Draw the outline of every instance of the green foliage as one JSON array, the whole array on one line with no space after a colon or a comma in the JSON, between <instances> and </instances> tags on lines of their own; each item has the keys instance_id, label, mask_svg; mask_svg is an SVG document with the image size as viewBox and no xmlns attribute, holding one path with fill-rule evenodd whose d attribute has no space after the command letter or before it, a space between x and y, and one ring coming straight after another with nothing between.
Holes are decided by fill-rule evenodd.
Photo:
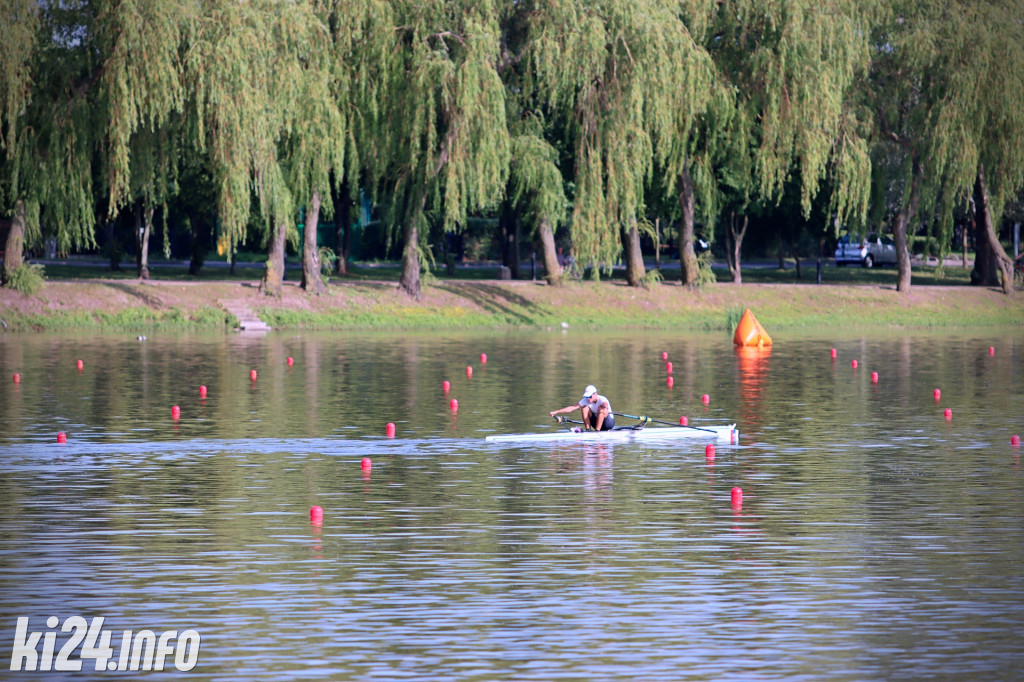
<instances>
[{"instance_id":1,"label":"green foliage","mask_svg":"<svg viewBox=\"0 0 1024 682\"><path fill-rule=\"evenodd\" d=\"M653 268L646 270L646 271L642 279L642 286L647 289L653 288L662 282L664 278L660 270Z\"/></svg>"},{"instance_id":2,"label":"green foliage","mask_svg":"<svg viewBox=\"0 0 1024 682\"><path fill-rule=\"evenodd\" d=\"M26 295L34 295L41 289L45 281L44 266L37 264L30 264L24 263L11 272L5 286Z\"/></svg>"},{"instance_id":3,"label":"green foliage","mask_svg":"<svg viewBox=\"0 0 1024 682\"><path fill-rule=\"evenodd\" d=\"M744 306L727 309L726 314L725 329L732 330L736 329L747 307Z\"/></svg>"},{"instance_id":4,"label":"green foliage","mask_svg":"<svg viewBox=\"0 0 1024 682\"><path fill-rule=\"evenodd\" d=\"M710 250L703 252L697 256L699 270L697 279L695 283L697 288L703 288L717 283L717 277L712 268L713 260L713 256Z\"/></svg>"},{"instance_id":5,"label":"green foliage","mask_svg":"<svg viewBox=\"0 0 1024 682\"><path fill-rule=\"evenodd\" d=\"M96 312L58 310L36 315L13 314L4 316L12 331L46 331L51 332L89 330L116 330L136 332L157 331L205 330L225 329L230 327L230 316L221 309L213 307L203 307L188 314L179 309L158 310L142 307L137 307L111 312Z\"/></svg>"},{"instance_id":6,"label":"green foliage","mask_svg":"<svg viewBox=\"0 0 1024 682\"><path fill-rule=\"evenodd\" d=\"M332 248L320 246L318 252L321 274L325 284L328 282L329 277L334 271L335 266L338 257Z\"/></svg>"},{"instance_id":7,"label":"green foliage","mask_svg":"<svg viewBox=\"0 0 1024 682\"><path fill-rule=\"evenodd\" d=\"M567 202L563 186L563 177L557 165L557 152L551 144L542 137L538 125L524 126L524 131L512 138L510 174L507 193L514 210L530 219L534 231L545 217L551 224L553 232L566 219Z\"/></svg>"},{"instance_id":8,"label":"green foliage","mask_svg":"<svg viewBox=\"0 0 1024 682\"><path fill-rule=\"evenodd\" d=\"M911 161L925 165L920 217L942 253L980 164L985 166L995 215L1024 185L1024 39L1020 0L970 2L815 0L610 0L525 3L389 0L147 0L52 3L0 0L0 213L10 214L19 201L25 208L27 249L55 236L60 253L96 248L96 226L116 220L123 210L162 208L165 255L173 232L216 230L234 248L284 224L294 244L296 209L319 192L325 218L334 214L332 185L347 182L388 208L384 217L393 242L418 232L421 259L430 232L463 230L469 217L504 202L529 229L546 219L564 246L566 230L579 263L599 277L621 258L620 228L646 216L676 217L680 178L692 179L698 217L711 227L723 212L764 213L791 186L809 229L863 228L908 203Z\"/></svg>"}]
</instances>

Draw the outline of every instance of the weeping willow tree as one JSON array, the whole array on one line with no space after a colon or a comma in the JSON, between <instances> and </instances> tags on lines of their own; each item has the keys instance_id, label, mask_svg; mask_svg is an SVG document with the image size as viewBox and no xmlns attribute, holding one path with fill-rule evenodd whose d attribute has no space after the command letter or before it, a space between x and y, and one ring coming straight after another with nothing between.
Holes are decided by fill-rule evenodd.
<instances>
[{"instance_id":1,"label":"weeping willow tree","mask_svg":"<svg viewBox=\"0 0 1024 682\"><path fill-rule=\"evenodd\" d=\"M154 211L177 192L178 161L182 153L181 123L186 93L181 55L195 28L197 17L195 3L172 0L140 0L132 3L112 2L103 4L97 19L97 46L104 59L100 85L106 115L105 152L102 156L107 196L107 218L111 219L125 206L130 205L135 217L136 265L139 278L148 279L148 251ZM170 252L165 232L164 250Z\"/></svg>"},{"instance_id":2,"label":"weeping willow tree","mask_svg":"<svg viewBox=\"0 0 1024 682\"><path fill-rule=\"evenodd\" d=\"M270 294L280 291L284 270L284 248L286 238L296 239L296 196L289 183L302 173L285 167L282 158L282 140L297 127L298 111L312 88L307 62L327 47L326 32L310 2L282 3L268 0L240 3L229 0L215 0L204 4L184 60L186 84L190 94L186 134L202 154L208 155L213 166L217 197L217 220L221 235L232 248L243 238L250 219L251 198L255 192L261 219L259 224L268 243L267 269L261 288ZM312 195L297 198L306 202Z\"/></svg>"},{"instance_id":3,"label":"weeping willow tree","mask_svg":"<svg viewBox=\"0 0 1024 682\"><path fill-rule=\"evenodd\" d=\"M17 0L1 0L0 5L0 91L3 122L3 165L0 176L3 186L3 211L13 218L5 250L3 278L6 284L15 270L22 266L24 248L39 242L43 236L40 225L46 225L47 235L56 239L59 251L95 246L92 164L103 124L96 84L102 73L103 63L95 48L95 8L84 2L49 4Z\"/></svg>"},{"instance_id":4,"label":"weeping willow tree","mask_svg":"<svg viewBox=\"0 0 1024 682\"><path fill-rule=\"evenodd\" d=\"M702 109L704 100L703 71L696 67L702 52L689 35L677 2L610 0L585 4L573 1L553 2L538 6L530 31L533 68L557 118L567 122L563 135L573 152L572 180L574 187L571 235L575 258L611 267L625 250L628 283L639 286L645 273L639 246L639 231L645 211L645 192L652 179L655 155L654 140L667 144L678 127Z\"/></svg>"},{"instance_id":5,"label":"weeping willow tree","mask_svg":"<svg viewBox=\"0 0 1024 682\"><path fill-rule=\"evenodd\" d=\"M391 238L401 233L402 253L400 288L416 299L421 295L420 270L428 229L428 214L436 214L445 232L459 230L468 212L497 203L507 183L510 143L505 116L505 90L497 71L500 48L499 12L494 3L445 0L398 0L394 3L397 43L386 74L389 97L384 101L381 162L385 165L383 195L389 199L387 221Z\"/></svg>"},{"instance_id":6,"label":"weeping willow tree","mask_svg":"<svg viewBox=\"0 0 1024 682\"><path fill-rule=\"evenodd\" d=\"M29 227L26 201L37 206L38 198L32 195L35 185L30 174L33 169L31 164L26 165L32 135L26 128L25 110L31 99L32 70L39 34L40 20L38 7L33 0L0 0L0 127L0 151L3 155L0 167L0 188L3 192L0 205L5 215L13 215L5 247L4 267L0 279L5 285L23 262L23 244L26 236L32 237L38 229L37 210L31 211L35 220Z\"/></svg>"},{"instance_id":7,"label":"weeping willow tree","mask_svg":"<svg viewBox=\"0 0 1024 682\"><path fill-rule=\"evenodd\" d=\"M926 159L941 182L941 194L972 198L976 228L976 257L971 283L989 286L1001 285L1005 294L1013 293L1013 264L999 240L996 230L1006 205L1024 185L1024 25L1021 21L1023 8L1020 2L1004 0L986 3L955 2L931 24L935 33L928 61L936 77L928 79L933 105L928 109ZM952 202L942 202L939 235L944 254L952 234Z\"/></svg>"},{"instance_id":8,"label":"weeping willow tree","mask_svg":"<svg viewBox=\"0 0 1024 682\"><path fill-rule=\"evenodd\" d=\"M312 7L316 14L295 18L306 23L305 49L296 54L287 73L297 81L298 87L293 104L293 113L282 134L281 154L287 169L287 179L292 195L304 201L304 229L302 249L302 286L307 292L319 294L327 291L322 277L317 237L321 208L328 217L334 213L331 188L333 177L344 178L345 152L350 143L344 97L346 89L344 79L344 66L336 63L333 38L346 31L343 25L331 30L331 21L341 25L348 17L343 8L339 9L333 2Z\"/></svg>"},{"instance_id":9,"label":"weeping willow tree","mask_svg":"<svg viewBox=\"0 0 1024 682\"><path fill-rule=\"evenodd\" d=\"M1003 271L1003 290L1012 291L1012 268L991 226L999 220L1005 200L1021 187L1024 162L1021 140L1024 133L1024 87L1020 75L1024 66L1020 2L1007 1L988 3L953 2L940 4L923 0L906 0L890 5L875 34L876 52L872 75L873 101L882 138L890 143L904 164L897 179L902 190L893 228L898 254L897 291L909 292L911 284L911 264L908 241L920 221L918 215L926 216L943 255L951 240L956 199L973 199L978 215L978 255L971 281L997 286L999 269Z\"/></svg>"},{"instance_id":10,"label":"weeping willow tree","mask_svg":"<svg viewBox=\"0 0 1024 682\"><path fill-rule=\"evenodd\" d=\"M379 186L386 167L384 156L379 150L379 141L382 137L384 104L390 96L387 77L396 45L392 2L388 0L318 0L319 11L330 31L332 66L331 94L341 117L344 139L335 141L344 145L342 163L332 168L332 197L336 226L337 274L347 274L348 240L350 236L350 205L361 189L372 191Z\"/></svg>"},{"instance_id":11,"label":"weeping willow tree","mask_svg":"<svg viewBox=\"0 0 1024 682\"><path fill-rule=\"evenodd\" d=\"M705 27L701 39L714 62L715 78L708 107L697 126L683 132L670 166L680 189L684 226L694 221L686 216L699 203L706 221L714 222L720 209L727 209L737 225L752 203L777 204L783 195L787 180L798 172L800 205L805 218L810 214L813 201L827 179L831 190L830 205L838 223L864 218L870 193L870 160L858 109L850 106L851 98L869 63L869 38L873 12L870 3L842 0L829 4L829 11L822 11L821 4L810 0L747 0L716 4L708 21L696 19L693 25ZM683 283L696 281L695 257L682 257ZM693 235L681 235L689 245Z\"/></svg>"},{"instance_id":12,"label":"weeping willow tree","mask_svg":"<svg viewBox=\"0 0 1024 682\"><path fill-rule=\"evenodd\" d=\"M533 118L527 118L520 125L513 128L512 151L507 197L513 211L528 218L541 241L546 278L549 284L559 284L561 280L561 271L555 247L554 234L560 224L565 220L567 212L567 202L563 186L563 179L557 164L557 150L544 138L541 123Z\"/></svg>"}]
</instances>

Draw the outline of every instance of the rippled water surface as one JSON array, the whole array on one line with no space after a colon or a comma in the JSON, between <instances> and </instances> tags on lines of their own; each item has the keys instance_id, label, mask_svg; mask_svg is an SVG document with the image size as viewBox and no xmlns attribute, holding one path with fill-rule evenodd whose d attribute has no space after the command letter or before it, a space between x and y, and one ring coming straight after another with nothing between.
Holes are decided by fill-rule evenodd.
<instances>
[{"instance_id":1,"label":"rippled water surface","mask_svg":"<svg viewBox=\"0 0 1024 682\"><path fill-rule=\"evenodd\" d=\"M203 640L193 677L218 680L274 680L310 677L363 680L744 679L1019 679L1024 643L1024 479L1012 434L1024 434L1024 335L1020 331L806 338L776 334L772 351L736 351L728 335L554 332L475 335L272 334L265 336L0 336L0 669L8 671L18 615L41 631L48 616L103 616L117 648L123 630L196 630ZM705 455L705 442L488 444L486 434L555 431L549 411L575 402L587 383L595 383L618 411L699 425L738 422L741 443ZM324 508L322 526L309 523L313 504ZM729 502L734 486L743 490L742 506ZM662 351L674 365L670 388ZM385 438L385 423L396 423L396 438Z\"/></svg>"}]
</instances>

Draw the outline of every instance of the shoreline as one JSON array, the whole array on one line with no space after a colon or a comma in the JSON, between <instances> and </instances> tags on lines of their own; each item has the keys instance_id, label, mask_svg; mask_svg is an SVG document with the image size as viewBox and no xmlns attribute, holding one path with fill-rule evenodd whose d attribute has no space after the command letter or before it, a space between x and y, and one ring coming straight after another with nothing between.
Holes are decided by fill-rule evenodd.
<instances>
[{"instance_id":1,"label":"shoreline","mask_svg":"<svg viewBox=\"0 0 1024 682\"><path fill-rule=\"evenodd\" d=\"M294 281L286 281L280 298L260 294L258 280L182 280L93 279L47 280L37 294L28 296L0 286L0 316L6 333L79 330L230 330L238 326L240 311L249 311L275 330L483 330L569 326L586 329L652 329L690 331L730 329L748 306L767 329L801 331L839 328L908 329L917 328L1024 327L1024 298L1019 291L1008 297L996 288L963 286L917 285L905 294L896 293L894 284L718 283L692 291L676 283L659 283L647 289L630 287L619 280L571 283L556 287L529 280L429 280L419 301L405 295L392 280L331 280L326 296L307 295Z\"/></svg>"}]
</instances>

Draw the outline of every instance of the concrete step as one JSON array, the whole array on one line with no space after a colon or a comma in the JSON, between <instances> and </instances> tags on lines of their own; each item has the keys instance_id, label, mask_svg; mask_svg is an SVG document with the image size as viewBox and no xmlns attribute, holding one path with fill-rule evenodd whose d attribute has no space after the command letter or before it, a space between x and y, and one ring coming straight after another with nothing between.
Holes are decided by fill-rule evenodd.
<instances>
[{"instance_id":1,"label":"concrete step","mask_svg":"<svg viewBox=\"0 0 1024 682\"><path fill-rule=\"evenodd\" d=\"M247 332L263 332L270 331L271 327L261 320L258 315L251 310L245 302L235 301L220 301L220 305L229 313L237 318L239 322L239 330Z\"/></svg>"}]
</instances>

